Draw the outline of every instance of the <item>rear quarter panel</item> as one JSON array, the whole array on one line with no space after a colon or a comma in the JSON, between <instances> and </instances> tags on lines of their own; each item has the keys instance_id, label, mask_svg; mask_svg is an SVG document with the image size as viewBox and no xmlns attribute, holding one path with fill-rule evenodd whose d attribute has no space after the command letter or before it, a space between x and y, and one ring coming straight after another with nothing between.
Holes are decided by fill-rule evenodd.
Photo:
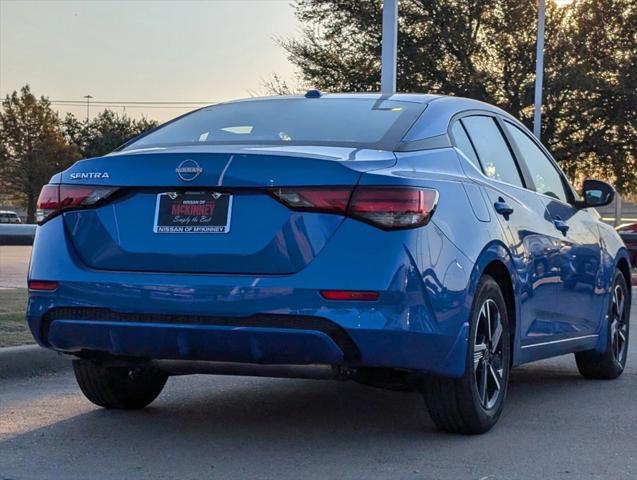
<instances>
[{"instance_id":1,"label":"rear quarter panel","mask_svg":"<svg viewBox=\"0 0 637 480\"><path fill-rule=\"evenodd\" d=\"M439 193L439 201L431 222L473 265L487 244L492 241L501 239L503 234L498 222L493 217L482 188L466 177L455 150L451 148L439 149L397 154L398 162L393 167L365 173L360 180L361 185L389 184L412 185L437 189Z\"/></svg>"},{"instance_id":2,"label":"rear quarter panel","mask_svg":"<svg viewBox=\"0 0 637 480\"><path fill-rule=\"evenodd\" d=\"M450 148L440 149L397 154L399 160L395 166L366 173L361 177L360 184L365 185L386 184L411 185L436 189L439 193L439 201L431 221L427 226L416 230L405 245L425 293L422 297L429 303L426 307L438 325L446 325L449 330L464 331L464 343L457 345L453 355L463 358L465 349L469 315L477 282L487 265L493 260L498 260L505 264L513 277L514 273L509 253L506 249L501 226L489 208L483 188L466 177L455 150Z\"/></svg>"}]
</instances>

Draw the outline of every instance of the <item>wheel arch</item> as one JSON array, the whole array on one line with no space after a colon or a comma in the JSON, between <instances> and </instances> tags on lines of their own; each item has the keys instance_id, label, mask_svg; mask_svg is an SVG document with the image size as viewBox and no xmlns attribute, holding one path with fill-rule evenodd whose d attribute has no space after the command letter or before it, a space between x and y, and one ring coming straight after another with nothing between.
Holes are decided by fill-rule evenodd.
<instances>
[{"instance_id":1,"label":"wheel arch","mask_svg":"<svg viewBox=\"0 0 637 480\"><path fill-rule=\"evenodd\" d=\"M628 255L625 251L623 255L620 254L616 262L616 268L620 270L624 277L626 281L628 291L627 300L628 298L629 310L632 302L631 288L632 290L631 272L631 268Z\"/></svg>"},{"instance_id":2,"label":"wheel arch","mask_svg":"<svg viewBox=\"0 0 637 480\"><path fill-rule=\"evenodd\" d=\"M627 258L621 255L616 262L616 268L621 271L626 281L627 285L630 291L631 285L631 270L629 262Z\"/></svg>"},{"instance_id":3,"label":"wheel arch","mask_svg":"<svg viewBox=\"0 0 637 480\"><path fill-rule=\"evenodd\" d=\"M506 303L507 313L511 335L511 359L513 365L517 365L517 360L519 357L519 351L517 339L519 339L519 312L520 312L518 299L516 293L517 278L514 267L512 257L505 245L498 241L494 241L485 247L479 256L472 274L472 291L471 298L472 302L475 294L475 288L481 277L486 274L490 275L494 279L501 289Z\"/></svg>"},{"instance_id":4,"label":"wheel arch","mask_svg":"<svg viewBox=\"0 0 637 480\"><path fill-rule=\"evenodd\" d=\"M501 290L505 300L507 311L507 316L509 323L510 336L511 360L513 362L515 347L515 340L517 337L517 320L515 295L513 287L513 283L509 272L505 264L499 260L493 260L488 264L483 273L491 276L497 283Z\"/></svg>"}]
</instances>

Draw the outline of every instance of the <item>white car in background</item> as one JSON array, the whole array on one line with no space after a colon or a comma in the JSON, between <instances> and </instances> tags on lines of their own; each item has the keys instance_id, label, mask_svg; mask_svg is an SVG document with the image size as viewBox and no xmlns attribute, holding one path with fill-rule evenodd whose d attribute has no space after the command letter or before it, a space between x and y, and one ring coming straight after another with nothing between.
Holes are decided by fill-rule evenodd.
<instances>
[{"instance_id":1,"label":"white car in background","mask_svg":"<svg viewBox=\"0 0 637 480\"><path fill-rule=\"evenodd\" d=\"M21 224L22 222L20 218L16 212L12 211L4 210L0 210L0 223L7 224L5 223L16 224Z\"/></svg>"}]
</instances>

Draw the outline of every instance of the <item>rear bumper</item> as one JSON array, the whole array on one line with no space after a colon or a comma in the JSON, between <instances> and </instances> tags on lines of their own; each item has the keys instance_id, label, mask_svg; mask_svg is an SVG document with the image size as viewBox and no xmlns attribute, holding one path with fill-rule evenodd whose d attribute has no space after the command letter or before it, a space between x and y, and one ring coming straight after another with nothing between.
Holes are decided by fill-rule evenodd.
<instances>
[{"instance_id":1,"label":"rear bumper","mask_svg":"<svg viewBox=\"0 0 637 480\"><path fill-rule=\"evenodd\" d=\"M152 359L179 359L271 364L334 364L355 363L360 361L360 352L345 330L328 320L318 317L287 315L256 315L248 317L197 316L191 315L121 314L106 309L90 308L54 308L46 314L41 324L42 332L52 347L61 351L78 352L84 350L107 353L115 356L138 357Z\"/></svg>"},{"instance_id":2,"label":"rear bumper","mask_svg":"<svg viewBox=\"0 0 637 480\"><path fill-rule=\"evenodd\" d=\"M59 242L66 236L61 223L54 219L38 229L29 275L31 279L59 281L59 288L53 292L30 292L27 315L30 328L38 343L49 348L75 354L103 354L144 359L173 359L292 365L319 364L397 368L430 372L448 376L461 376L465 371L468 311L471 301L467 291L469 263L444 237L438 241L437 265L429 264L430 253L421 247L428 242L413 231L384 233L382 242L372 237L378 233L372 227L356 222L344 222L339 234L368 240L343 254L342 248L326 246L319 257L297 274L281 276L174 274L100 271L86 268L67 242ZM330 301L320 297L320 289L372 290L380 293L378 301ZM379 260L378 247L382 244L383 258Z\"/></svg>"},{"instance_id":3,"label":"rear bumper","mask_svg":"<svg viewBox=\"0 0 637 480\"><path fill-rule=\"evenodd\" d=\"M323 317L287 315L257 315L249 317L196 317L183 317L147 314L117 314L108 310L96 309L76 309L79 315L69 308L51 310L42 317L29 316L29 323L34 334L43 346L62 352L92 356L103 355L144 359L171 359L285 365L305 365L316 364L397 368L431 372L449 376L459 376L464 372L467 333L465 324L455 336L381 328L358 328L346 329Z\"/></svg>"},{"instance_id":4,"label":"rear bumper","mask_svg":"<svg viewBox=\"0 0 637 480\"><path fill-rule=\"evenodd\" d=\"M331 338L319 331L260 328L237 328L202 325L167 325L59 320L52 323L49 338L52 347L59 351L78 352L102 352L110 355L150 359L172 359L271 364L326 364L337 365L345 363L344 353Z\"/></svg>"}]
</instances>

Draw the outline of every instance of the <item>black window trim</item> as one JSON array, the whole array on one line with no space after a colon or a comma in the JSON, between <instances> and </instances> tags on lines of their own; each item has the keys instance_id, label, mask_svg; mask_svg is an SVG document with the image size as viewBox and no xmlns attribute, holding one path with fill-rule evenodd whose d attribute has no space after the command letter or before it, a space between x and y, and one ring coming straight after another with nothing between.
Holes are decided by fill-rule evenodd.
<instances>
[{"instance_id":1,"label":"black window trim","mask_svg":"<svg viewBox=\"0 0 637 480\"><path fill-rule=\"evenodd\" d=\"M449 133L454 147L458 148L457 145L457 140L453 134L452 128L456 123L460 125L460 127L467 137L474 154L478 162L478 166L481 172L484 173L484 167L475 147L473 140L469 134L463 122L459 118L456 122L450 122Z\"/></svg>"}]
</instances>

